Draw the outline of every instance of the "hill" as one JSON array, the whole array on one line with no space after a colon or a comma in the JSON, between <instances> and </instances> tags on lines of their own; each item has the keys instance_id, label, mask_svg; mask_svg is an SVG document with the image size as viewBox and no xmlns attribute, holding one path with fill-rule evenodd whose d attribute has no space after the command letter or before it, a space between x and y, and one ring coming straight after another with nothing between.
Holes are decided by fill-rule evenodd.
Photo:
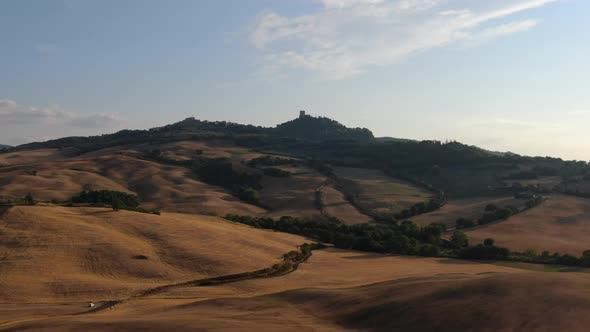
<instances>
[{"instance_id":1,"label":"hill","mask_svg":"<svg viewBox=\"0 0 590 332\"><path fill-rule=\"evenodd\" d=\"M12 146L1 144L0 145L0 150L3 149L11 148Z\"/></svg>"},{"instance_id":2,"label":"hill","mask_svg":"<svg viewBox=\"0 0 590 332\"><path fill-rule=\"evenodd\" d=\"M354 252L329 250L316 252L298 271L279 278L249 280L221 286L177 288L164 293L135 300L95 314L80 314L86 310L80 305L63 303L57 304L28 304L28 308L36 307L37 316L23 314L18 304L10 304L12 313L21 313L20 319L0 322L0 328L22 331L61 331L66 330L117 331L173 329L179 331L206 330L223 330L246 331L256 330L289 331L313 330L324 331L465 331L511 330L516 331L584 331L589 320L582 314L590 309L590 280L586 272L566 273L534 272L492 265L441 259L391 257ZM8 304L0 304L0 313L6 312Z\"/></svg>"},{"instance_id":3,"label":"hill","mask_svg":"<svg viewBox=\"0 0 590 332\"><path fill-rule=\"evenodd\" d=\"M371 216L395 216L403 211L411 208L415 204L428 202L435 194L406 181L388 176L381 171L363 168L341 167L334 167L334 173L338 181L338 186L360 210Z\"/></svg>"},{"instance_id":4,"label":"hill","mask_svg":"<svg viewBox=\"0 0 590 332\"><path fill-rule=\"evenodd\" d=\"M532 248L538 254L546 250L552 254L556 252L579 256L586 250L590 249L590 200L583 198L561 195L555 195L540 206L499 223L483 226L466 232L473 243L480 243L486 238L495 238L498 244L522 252Z\"/></svg>"},{"instance_id":5,"label":"hill","mask_svg":"<svg viewBox=\"0 0 590 332\"><path fill-rule=\"evenodd\" d=\"M121 154L106 154L98 156L85 156L33 163L34 158L38 155L46 161L45 153L26 156L24 152L17 152L21 160L31 161L28 163L0 168L0 195L15 197L22 197L30 192L36 199L66 201L83 190L113 190L131 193L140 197L143 207L149 209L159 209L176 212L210 214L242 213L251 214L263 213L264 209L242 202L226 189L199 181L196 175L189 169L177 166L162 164Z\"/></svg>"},{"instance_id":6,"label":"hill","mask_svg":"<svg viewBox=\"0 0 590 332\"><path fill-rule=\"evenodd\" d=\"M512 194L514 185L537 185L530 179L551 177L548 190L560 184L563 178L583 177L590 174L590 168L586 162L566 161L554 158L527 157L508 153L498 153L455 142L375 139L368 129L348 128L334 120L322 117L314 117L303 114L299 118L280 124L273 128L245 125L229 122L213 122L189 118L170 125L144 130L125 130L112 134L88 137L68 137L50 141L26 144L3 152L10 153L17 151L54 149L67 150L70 156L129 146L146 145L166 145L189 141L193 142L224 141L225 145L292 156L338 166L378 169L396 177L413 180L426 184L455 198Z\"/></svg>"},{"instance_id":7,"label":"hill","mask_svg":"<svg viewBox=\"0 0 590 332\"><path fill-rule=\"evenodd\" d=\"M367 128L348 128L336 121L325 117L314 117L306 114L302 111L300 117L296 119L280 124L273 131L276 135L284 137L292 137L307 140L317 141L334 140L372 141L374 138L373 134Z\"/></svg>"},{"instance_id":8,"label":"hill","mask_svg":"<svg viewBox=\"0 0 590 332\"><path fill-rule=\"evenodd\" d=\"M432 223L441 223L445 225L449 228L455 228L457 219L464 218L476 222L484 214L486 206L490 204L494 204L501 207L512 206L520 210L525 207L526 200L521 199L517 199L512 196L494 196L490 197L484 197L468 198L451 200L441 208L435 211L411 217L412 221L421 226L426 226Z\"/></svg>"},{"instance_id":9,"label":"hill","mask_svg":"<svg viewBox=\"0 0 590 332\"><path fill-rule=\"evenodd\" d=\"M164 214L160 216L133 212L94 208L74 208L35 206L16 206L0 212L0 302L37 302L109 300L127 296L132 293L159 285L264 268L279 262L281 255L294 249L307 240L296 236L253 229L214 217L177 214Z\"/></svg>"}]
</instances>

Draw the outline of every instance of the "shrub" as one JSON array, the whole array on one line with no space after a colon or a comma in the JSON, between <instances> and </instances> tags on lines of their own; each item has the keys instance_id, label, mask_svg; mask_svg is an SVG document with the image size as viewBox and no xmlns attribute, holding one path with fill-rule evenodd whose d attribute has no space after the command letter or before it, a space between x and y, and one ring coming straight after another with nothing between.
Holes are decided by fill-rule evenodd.
<instances>
[{"instance_id":1,"label":"shrub","mask_svg":"<svg viewBox=\"0 0 590 332\"><path fill-rule=\"evenodd\" d=\"M453 233L450 240L451 246L457 249L460 249L468 246L469 245L469 241L467 235L463 232L458 230L454 232Z\"/></svg>"},{"instance_id":2,"label":"shrub","mask_svg":"<svg viewBox=\"0 0 590 332\"><path fill-rule=\"evenodd\" d=\"M489 204L485 207L485 211L488 212L493 212L497 210L498 210L498 209L497 205L492 203L493 204Z\"/></svg>"},{"instance_id":3,"label":"shrub","mask_svg":"<svg viewBox=\"0 0 590 332\"><path fill-rule=\"evenodd\" d=\"M455 224L457 229L461 229L475 226L477 224L470 219L464 218L460 218L458 219L457 219Z\"/></svg>"},{"instance_id":4,"label":"shrub","mask_svg":"<svg viewBox=\"0 0 590 332\"><path fill-rule=\"evenodd\" d=\"M112 206L113 210L124 209L136 209L139 205L139 200L137 196L122 192L107 190L100 190L96 191L83 191L78 195L71 198L72 203L82 203L106 205Z\"/></svg>"},{"instance_id":5,"label":"shrub","mask_svg":"<svg viewBox=\"0 0 590 332\"><path fill-rule=\"evenodd\" d=\"M485 246L481 244L476 245L478 246L472 246L462 249L459 253L459 258L472 259L495 260L505 260L509 258L510 252L508 249L500 247L494 246Z\"/></svg>"},{"instance_id":6,"label":"shrub","mask_svg":"<svg viewBox=\"0 0 590 332\"><path fill-rule=\"evenodd\" d=\"M255 158L249 161L248 164L255 167L260 165L267 166L275 166L291 164L296 163L297 161L293 159L272 156L266 155L268 156L264 156L256 158Z\"/></svg>"},{"instance_id":7,"label":"shrub","mask_svg":"<svg viewBox=\"0 0 590 332\"><path fill-rule=\"evenodd\" d=\"M489 205L487 208L486 206L486 211L482 217L478 220L478 224L482 225L485 224L500 220L504 220L508 218L513 215L513 211L510 207L500 208L488 209Z\"/></svg>"},{"instance_id":8,"label":"shrub","mask_svg":"<svg viewBox=\"0 0 590 332\"><path fill-rule=\"evenodd\" d=\"M264 175L275 177L289 177L291 174L291 172L287 171L277 168L271 167L267 167L269 168L264 168L263 171Z\"/></svg>"},{"instance_id":9,"label":"shrub","mask_svg":"<svg viewBox=\"0 0 590 332\"><path fill-rule=\"evenodd\" d=\"M258 191L248 186L241 186L237 191L237 192L239 199L245 202L256 205L261 205L261 204Z\"/></svg>"},{"instance_id":10,"label":"shrub","mask_svg":"<svg viewBox=\"0 0 590 332\"><path fill-rule=\"evenodd\" d=\"M421 256L432 257L436 257L440 255L440 249L436 246L429 244L425 244L420 247L419 251L419 255Z\"/></svg>"},{"instance_id":11,"label":"shrub","mask_svg":"<svg viewBox=\"0 0 590 332\"><path fill-rule=\"evenodd\" d=\"M25 204L30 205L35 205L36 203L36 202L31 193L28 193L24 198L24 200Z\"/></svg>"}]
</instances>

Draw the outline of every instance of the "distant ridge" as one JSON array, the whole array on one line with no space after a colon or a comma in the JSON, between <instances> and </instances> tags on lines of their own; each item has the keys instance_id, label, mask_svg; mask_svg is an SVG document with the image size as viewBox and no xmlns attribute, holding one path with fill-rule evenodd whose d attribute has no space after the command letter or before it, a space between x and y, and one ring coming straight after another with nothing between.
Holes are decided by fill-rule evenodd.
<instances>
[{"instance_id":1,"label":"distant ridge","mask_svg":"<svg viewBox=\"0 0 590 332\"><path fill-rule=\"evenodd\" d=\"M13 146L8 145L0 144L0 150L3 149L11 148Z\"/></svg>"},{"instance_id":2,"label":"distant ridge","mask_svg":"<svg viewBox=\"0 0 590 332\"><path fill-rule=\"evenodd\" d=\"M83 149L94 149L117 145L153 141L170 141L211 137L232 137L255 136L273 138L289 137L307 141L374 141L374 137L371 131L365 128L349 128L334 120L324 117L314 117L303 114L299 118L280 124L274 128L240 124L234 122L201 120L191 117L178 122L160 127L156 127L146 130L124 130L111 134L83 137L66 137L44 142L34 142L21 145L15 148L21 150L44 148L54 148L73 147Z\"/></svg>"},{"instance_id":3,"label":"distant ridge","mask_svg":"<svg viewBox=\"0 0 590 332\"><path fill-rule=\"evenodd\" d=\"M392 142L418 142L418 140L409 139L390 137L378 137L374 139L376 140L376 141L381 143Z\"/></svg>"}]
</instances>

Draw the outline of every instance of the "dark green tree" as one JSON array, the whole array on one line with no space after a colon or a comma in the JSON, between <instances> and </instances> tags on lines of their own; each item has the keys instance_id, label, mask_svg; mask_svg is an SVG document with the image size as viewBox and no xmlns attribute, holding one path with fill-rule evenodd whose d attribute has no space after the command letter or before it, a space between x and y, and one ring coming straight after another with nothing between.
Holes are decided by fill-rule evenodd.
<instances>
[{"instance_id":1,"label":"dark green tree","mask_svg":"<svg viewBox=\"0 0 590 332\"><path fill-rule=\"evenodd\" d=\"M454 231L451 237L450 242L453 247L457 249L460 249L468 246L469 244L468 238L466 234L461 231L458 230Z\"/></svg>"},{"instance_id":2,"label":"dark green tree","mask_svg":"<svg viewBox=\"0 0 590 332\"><path fill-rule=\"evenodd\" d=\"M492 238L486 238L483 243L486 246L494 246L495 242L496 241Z\"/></svg>"},{"instance_id":3,"label":"dark green tree","mask_svg":"<svg viewBox=\"0 0 590 332\"><path fill-rule=\"evenodd\" d=\"M30 205L35 205L36 202L34 198L30 192L24 197L24 200L25 204Z\"/></svg>"}]
</instances>

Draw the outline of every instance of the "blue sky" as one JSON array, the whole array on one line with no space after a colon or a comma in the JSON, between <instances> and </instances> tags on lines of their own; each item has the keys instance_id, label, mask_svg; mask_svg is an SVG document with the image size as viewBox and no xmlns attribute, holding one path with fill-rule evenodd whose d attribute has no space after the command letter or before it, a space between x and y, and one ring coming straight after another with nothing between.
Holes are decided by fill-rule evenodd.
<instances>
[{"instance_id":1,"label":"blue sky","mask_svg":"<svg viewBox=\"0 0 590 332\"><path fill-rule=\"evenodd\" d=\"M425 139L453 139L491 149L534 155L549 155L572 159L590 160L590 150L586 148L590 134L585 125L590 119L590 46L588 42L590 2L583 0L271 0L162 1L6 0L0 2L0 143L15 144L70 135L100 134L126 128L146 128L175 122L189 116L210 120L226 120L270 126L295 117L301 108L312 114L330 116L350 126L366 126L377 135Z\"/></svg>"}]
</instances>

